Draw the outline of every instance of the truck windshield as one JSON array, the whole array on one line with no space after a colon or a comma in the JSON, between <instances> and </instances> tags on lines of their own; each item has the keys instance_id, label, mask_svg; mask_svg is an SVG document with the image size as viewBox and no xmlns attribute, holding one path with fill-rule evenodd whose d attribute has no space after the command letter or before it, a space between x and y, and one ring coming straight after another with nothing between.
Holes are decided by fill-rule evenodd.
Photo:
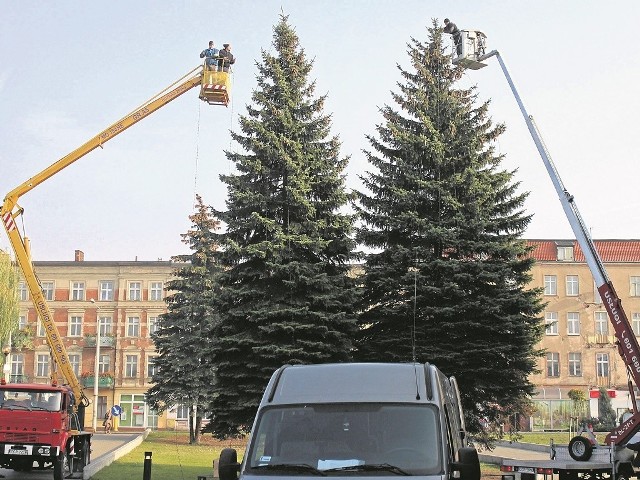
<instances>
[{"instance_id":1,"label":"truck windshield","mask_svg":"<svg viewBox=\"0 0 640 480\"><path fill-rule=\"evenodd\" d=\"M248 473L262 473L303 476L345 474L350 471L357 471L359 475L367 474L378 475L383 468L396 475L429 475L441 473L442 469L440 430L438 410L432 405L376 404L316 404L312 405L278 406L264 409L259 417L253 434L248 457ZM303 471L302 466L310 467Z\"/></svg>"},{"instance_id":2,"label":"truck windshield","mask_svg":"<svg viewBox=\"0 0 640 480\"><path fill-rule=\"evenodd\" d=\"M17 410L21 409L36 410L59 411L61 407L61 403L62 397L61 392L57 391L53 392L38 390L8 389L0 390L0 409Z\"/></svg>"}]
</instances>

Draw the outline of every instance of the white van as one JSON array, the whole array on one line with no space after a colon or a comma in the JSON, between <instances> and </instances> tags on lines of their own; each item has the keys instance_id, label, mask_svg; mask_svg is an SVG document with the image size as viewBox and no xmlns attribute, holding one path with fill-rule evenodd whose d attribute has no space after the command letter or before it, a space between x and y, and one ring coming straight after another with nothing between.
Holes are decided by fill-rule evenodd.
<instances>
[{"instance_id":1,"label":"white van","mask_svg":"<svg viewBox=\"0 0 640 480\"><path fill-rule=\"evenodd\" d=\"M220 480L269 480L324 476L340 478L415 476L420 478L480 480L480 467L476 448L468 447L457 385L453 377L448 378L434 366L429 364L359 363L337 364L283 366L273 374L261 401L242 463L238 464L236 450L228 448L222 451L218 467Z\"/></svg>"}]
</instances>

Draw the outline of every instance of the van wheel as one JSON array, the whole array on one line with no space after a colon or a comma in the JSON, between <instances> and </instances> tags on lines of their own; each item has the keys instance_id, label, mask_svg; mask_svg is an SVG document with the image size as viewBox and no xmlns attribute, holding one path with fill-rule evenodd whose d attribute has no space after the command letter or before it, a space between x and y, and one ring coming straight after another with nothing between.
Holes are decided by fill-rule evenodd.
<instances>
[{"instance_id":1,"label":"van wheel","mask_svg":"<svg viewBox=\"0 0 640 480\"><path fill-rule=\"evenodd\" d=\"M570 440L568 447L569 453L572 458L577 461L585 461L589 459L592 454L593 446L591 442L587 438L580 436L576 436Z\"/></svg>"}]
</instances>

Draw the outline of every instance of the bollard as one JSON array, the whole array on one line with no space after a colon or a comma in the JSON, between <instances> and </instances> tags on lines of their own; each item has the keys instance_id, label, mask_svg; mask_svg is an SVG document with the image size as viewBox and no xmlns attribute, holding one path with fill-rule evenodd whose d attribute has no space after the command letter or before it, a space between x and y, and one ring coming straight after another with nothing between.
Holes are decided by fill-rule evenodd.
<instances>
[{"instance_id":1,"label":"bollard","mask_svg":"<svg viewBox=\"0 0 640 480\"><path fill-rule=\"evenodd\" d=\"M145 452L144 455L144 463L143 476L143 480L151 480L151 469L152 461L151 456L152 458L152 452Z\"/></svg>"}]
</instances>

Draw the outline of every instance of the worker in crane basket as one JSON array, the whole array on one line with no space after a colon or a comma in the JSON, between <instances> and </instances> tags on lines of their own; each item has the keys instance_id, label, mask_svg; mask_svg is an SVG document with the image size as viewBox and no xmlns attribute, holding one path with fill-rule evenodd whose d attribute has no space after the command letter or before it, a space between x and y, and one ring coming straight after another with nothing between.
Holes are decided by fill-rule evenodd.
<instances>
[{"instance_id":1,"label":"worker in crane basket","mask_svg":"<svg viewBox=\"0 0 640 480\"><path fill-rule=\"evenodd\" d=\"M445 26L443 31L446 33L451 34L455 44L457 54L459 57L462 53L462 37L461 33L456 24L452 22L447 18L444 19Z\"/></svg>"},{"instance_id":2,"label":"worker in crane basket","mask_svg":"<svg viewBox=\"0 0 640 480\"><path fill-rule=\"evenodd\" d=\"M214 47L214 42L209 40L208 48L203 50L200 55L200 58L205 58L205 64L207 69L212 70L217 70L218 61L219 57L219 50Z\"/></svg>"}]
</instances>

